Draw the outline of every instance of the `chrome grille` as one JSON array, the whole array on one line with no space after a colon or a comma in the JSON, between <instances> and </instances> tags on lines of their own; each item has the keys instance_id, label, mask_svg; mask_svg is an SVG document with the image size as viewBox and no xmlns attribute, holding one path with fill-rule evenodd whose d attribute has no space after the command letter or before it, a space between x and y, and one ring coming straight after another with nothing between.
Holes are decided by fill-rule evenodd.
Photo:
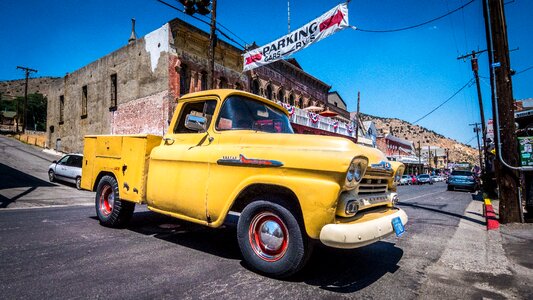
<instances>
[{"instance_id":1,"label":"chrome grille","mask_svg":"<svg viewBox=\"0 0 533 300\"><path fill-rule=\"evenodd\" d=\"M359 185L358 194L363 195L381 194L387 192L388 184L388 180L393 176L393 172L381 169L374 169L368 168L362 180Z\"/></svg>"},{"instance_id":2,"label":"chrome grille","mask_svg":"<svg viewBox=\"0 0 533 300\"><path fill-rule=\"evenodd\" d=\"M393 176L393 171L389 171L381 169L374 169L368 168L365 173L365 178L368 177L382 177L389 178Z\"/></svg>"}]
</instances>

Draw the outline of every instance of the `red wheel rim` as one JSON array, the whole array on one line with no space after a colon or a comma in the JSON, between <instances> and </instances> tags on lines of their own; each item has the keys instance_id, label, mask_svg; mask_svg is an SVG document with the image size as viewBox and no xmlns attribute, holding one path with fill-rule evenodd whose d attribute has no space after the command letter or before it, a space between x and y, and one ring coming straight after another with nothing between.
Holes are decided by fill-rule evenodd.
<instances>
[{"instance_id":1,"label":"red wheel rim","mask_svg":"<svg viewBox=\"0 0 533 300\"><path fill-rule=\"evenodd\" d=\"M284 222L276 215L270 212L263 212L254 216L254 217L250 223L249 230L249 241L253 250L257 256L266 261L271 262L277 261L283 257L288 247L289 237L287 228Z\"/></svg>"},{"instance_id":2,"label":"red wheel rim","mask_svg":"<svg viewBox=\"0 0 533 300\"><path fill-rule=\"evenodd\" d=\"M104 186L100 195L99 202L99 208L101 213L106 216L110 215L112 213L114 201L114 194L112 189L110 185L104 185Z\"/></svg>"}]
</instances>

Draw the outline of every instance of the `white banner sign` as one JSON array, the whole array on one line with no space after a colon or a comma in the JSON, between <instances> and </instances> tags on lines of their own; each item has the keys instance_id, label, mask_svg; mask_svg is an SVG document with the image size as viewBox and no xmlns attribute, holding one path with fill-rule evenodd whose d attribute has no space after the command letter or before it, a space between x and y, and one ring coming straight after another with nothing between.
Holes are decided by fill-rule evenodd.
<instances>
[{"instance_id":1,"label":"white banner sign","mask_svg":"<svg viewBox=\"0 0 533 300\"><path fill-rule=\"evenodd\" d=\"M489 119L487 122L486 131L486 138L490 138L493 143L494 141L494 134L493 119Z\"/></svg>"},{"instance_id":2,"label":"white banner sign","mask_svg":"<svg viewBox=\"0 0 533 300\"><path fill-rule=\"evenodd\" d=\"M336 32L348 27L348 8L346 2L335 7L316 19L289 34L266 45L249 51L244 54L244 66L243 70L247 71L281 59L298 51L307 47L311 44L319 41L331 35Z\"/></svg>"}]
</instances>

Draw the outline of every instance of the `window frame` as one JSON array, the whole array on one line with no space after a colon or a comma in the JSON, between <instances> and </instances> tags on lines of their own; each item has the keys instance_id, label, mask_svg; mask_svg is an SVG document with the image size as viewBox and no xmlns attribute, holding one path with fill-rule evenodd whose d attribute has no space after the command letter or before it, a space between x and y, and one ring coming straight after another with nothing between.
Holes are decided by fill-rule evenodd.
<instances>
[{"instance_id":1,"label":"window frame","mask_svg":"<svg viewBox=\"0 0 533 300\"><path fill-rule=\"evenodd\" d=\"M81 119L83 119L87 118L87 114L88 96L88 87L89 86L85 85L83 86L82 87L82 101L81 106L82 104L81 113Z\"/></svg>"},{"instance_id":2,"label":"window frame","mask_svg":"<svg viewBox=\"0 0 533 300\"><path fill-rule=\"evenodd\" d=\"M109 111L115 111L117 110L118 96L118 78L117 73L114 73L110 75L110 104Z\"/></svg>"}]
</instances>

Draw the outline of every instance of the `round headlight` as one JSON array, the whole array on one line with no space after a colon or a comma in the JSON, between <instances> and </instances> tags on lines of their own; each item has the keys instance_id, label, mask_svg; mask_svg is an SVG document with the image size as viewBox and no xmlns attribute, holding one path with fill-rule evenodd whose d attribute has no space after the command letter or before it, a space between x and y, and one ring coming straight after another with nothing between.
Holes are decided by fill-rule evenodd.
<instances>
[{"instance_id":1,"label":"round headlight","mask_svg":"<svg viewBox=\"0 0 533 300\"><path fill-rule=\"evenodd\" d=\"M355 167L353 163L350 166L350 167L347 173L346 180L349 182L353 182L353 181L355 177Z\"/></svg>"},{"instance_id":2,"label":"round headlight","mask_svg":"<svg viewBox=\"0 0 533 300\"><path fill-rule=\"evenodd\" d=\"M362 169L362 165L360 163L356 163L354 167L354 177L355 181L359 182L362 178L362 174L363 170Z\"/></svg>"}]
</instances>

